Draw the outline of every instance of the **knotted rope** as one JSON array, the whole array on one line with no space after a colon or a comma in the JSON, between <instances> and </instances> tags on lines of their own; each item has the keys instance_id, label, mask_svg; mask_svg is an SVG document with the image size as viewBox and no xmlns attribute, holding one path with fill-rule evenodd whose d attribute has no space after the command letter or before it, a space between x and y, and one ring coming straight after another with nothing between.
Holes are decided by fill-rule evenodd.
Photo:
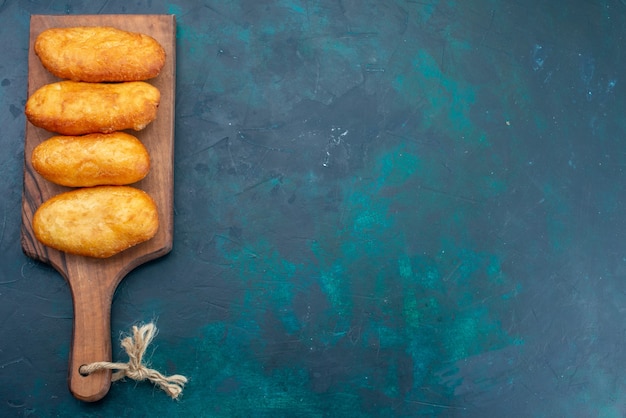
<instances>
[{"instance_id":1,"label":"knotted rope","mask_svg":"<svg viewBox=\"0 0 626 418\"><path fill-rule=\"evenodd\" d=\"M106 369L115 371L112 375L111 380L116 381L127 377L137 381L142 381L147 379L157 385L171 397L176 400L182 393L184 385L187 383L187 378L181 375L177 375L165 376L153 369L147 367L143 362L143 357L148 346L156 335L158 329L151 323L140 327L132 326L132 336L126 337L121 341L121 345L128 355L129 359L128 363L96 362L80 366L79 372L84 375L88 375L96 371Z\"/></svg>"}]
</instances>

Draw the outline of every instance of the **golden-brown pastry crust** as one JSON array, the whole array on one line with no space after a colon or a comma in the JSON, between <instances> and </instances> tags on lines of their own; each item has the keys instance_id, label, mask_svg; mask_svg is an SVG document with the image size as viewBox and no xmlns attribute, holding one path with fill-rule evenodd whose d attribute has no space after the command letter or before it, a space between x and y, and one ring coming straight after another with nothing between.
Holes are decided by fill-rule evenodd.
<instances>
[{"instance_id":1,"label":"golden-brown pastry crust","mask_svg":"<svg viewBox=\"0 0 626 418\"><path fill-rule=\"evenodd\" d=\"M150 158L147 149L136 137L123 132L115 132L110 134L89 134L82 136L55 136L39 144L33 151L31 160L33 168L47 180L60 185L71 187L86 187L100 185L125 185L137 182L145 177L150 169Z\"/></svg>"},{"instance_id":2,"label":"golden-brown pastry crust","mask_svg":"<svg viewBox=\"0 0 626 418\"><path fill-rule=\"evenodd\" d=\"M157 88L145 82L103 83L91 83L68 81L62 81L43 86L30 96L26 103L25 112L26 116L31 123L46 130L66 135L81 135L89 133L107 133L127 129L141 130L156 118L158 106L160 99L160 93Z\"/></svg>"},{"instance_id":3,"label":"golden-brown pastry crust","mask_svg":"<svg viewBox=\"0 0 626 418\"><path fill-rule=\"evenodd\" d=\"M34 49L45 68L57 77L76 81L101 82L137 81L150 79L158 75L164 64L166 57L163 47L153 38L148 35L126 31L110 27L84 27L56 28L48 29L39 34L35 42Z\"/></svg>"},{"instance_id":4,"label":"golden-brown pastry crust","mask_svg":"<svg viewBox=\"0 0 626 418\"><path fill-rule=\"evenodd\" d=\"M151 238L156 234L159 224L157 207L151 197L141 190L127 186L100 186L91 188L81 188L52 197L40 206L33 217L32 225L36 238L45 245L72 254L98 258L107 258Z\"/></svg>"}]
</instances>

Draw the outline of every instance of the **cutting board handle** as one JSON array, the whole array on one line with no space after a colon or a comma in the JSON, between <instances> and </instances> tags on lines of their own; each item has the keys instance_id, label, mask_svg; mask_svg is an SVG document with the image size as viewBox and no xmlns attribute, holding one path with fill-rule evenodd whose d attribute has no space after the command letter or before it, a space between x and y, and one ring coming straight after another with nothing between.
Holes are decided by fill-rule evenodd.
<instances>
[{"instance_id":1,"label":"cutting board handle","mask_svg":"<svg viewBox=\"0 0 626 418\"><path fill-rule=\"evenodd\" d=\"M108 393L111 383L111 370L100 370L87 375L81 374L80 367L86 364L103 361L110 362L112 358L110 317L112 300L116 287L120 280L117 275L113 277L98 277L94 278L72 277L68 279L72 295L74 310L74 318L72 339L69 360L68 383L71 393L78 399L89 402L99 401Z\"/></svg>"}]
</instances>

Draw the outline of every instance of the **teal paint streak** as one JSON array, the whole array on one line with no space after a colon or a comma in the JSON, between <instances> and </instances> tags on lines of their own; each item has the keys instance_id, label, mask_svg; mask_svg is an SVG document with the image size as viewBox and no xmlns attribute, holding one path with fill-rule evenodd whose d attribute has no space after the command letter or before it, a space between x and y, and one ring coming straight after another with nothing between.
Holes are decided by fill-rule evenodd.
<instances>
[{"instance_id":1,"label":"teal paint streak","mask_svg":"<svg viewBox=\"0 0 626 418\"><path fill-rule=\"evenodd\" d=\"M352 284L358 285L369 277L375 262L381 255L381 245L386 242L389 246L393 245L388 236L393 231L391 218L387 214L387 209L378 202L377 203L367 191L348 191L344 199L349 202L343 209L343 220L339 230L326 230L318 232L325 238L315 241L312 249L322 268L323 283L334 306L340 308L340 312L350 311L352 303L350 297Z\"/></svg>"},{"instance_id":2,"label":"teal paint streak","mask_svg":"<svg viewBox=\"0 0 626 418\"><path fill-rule=\"evenodd\" d=\"M274 250L269 242L261 241L247 247L244 255L238 252L232 253L231 260L237 268L241 281L246 284L245 298L242 305L251 308L240 310L242 325L247 329L259 329L257 310L265 310L268 305L277 308L280 312L279 316L282 323L289 332L294 332L298 330L298 321L289 308L293 300L295 275L299 269L297 265L287 260Z\"/></svg>"},{"instance_id":3,"label":"teal paint streak","mask_svg":"<svg viewBox=\"0 0 626 418\"><path fill-rule=\"evenodd\" d=\"M173 15L180 16L183 12L182 8L178 5L173 3L168 3L167 8L167 14Z\"/></svg>"},{"instance_id":4,"label":"teal paint streak","mask_svg":"<svg viewBox=\"0 0 626 418\"><path fill-rule=\"evenodd\" d=\"M435 1L427 3L418 3L416 7L417 15L417 21L422 24L426 23L431 19L437 8L439 1Z\"/></svg>"},{"instance_id":5,"label":"teal paint streak","mask_svg":"<svg viewBox=\"0 0 626 418\"><path fill-rule=\"evenodd\" d=\"M308 5L304 2L285 1L284 3L286 8L293 11L298 14L305 16L306 16L307 12Z\"/></svg>"},{"instance_id":6,"label":"teal paint streak","mask_svg":"<svg viewBox=\"0 0 626 418\"><path fill-rule=\"evenodd\" d=\"M410 178L416 171L424 169L419 158L406 150L407 147L401 146L398 150L387 154L380 159L380 167L377 168L380 172L379 183L378 187L400 185Z\"/></svg>"},{"instance_id":7,"label":"teal paint streak","mask_svg":"<svg viewBox=\"0 0 626 418\"><path fill-rule=\"evenodd\" d=\"M475 101L476 93L471 86L449 77L443 73L438 63L427 50L417 50L411 64L397 73L391 83L392 87L406 100L409 105L424 109L424 116L420 119L425 129L437 126L445 126L459 138L475 136L475 129L469 113L472 105Z\"/></svg>"},{"instance_id":8,"label":"teal paint streak","mask_svg":"<svg viewBox=\"0 0 626 418\"><path fill-rule=\"evenodd\" d=\"M328 297L330 303L339 315L344 315L349 312L350 307L350 303L346 289L349 279L343 272L343 268L339 265L334 267L329 271L322 271L320 275L321 286Z\"/></svg>"}]
</instances>

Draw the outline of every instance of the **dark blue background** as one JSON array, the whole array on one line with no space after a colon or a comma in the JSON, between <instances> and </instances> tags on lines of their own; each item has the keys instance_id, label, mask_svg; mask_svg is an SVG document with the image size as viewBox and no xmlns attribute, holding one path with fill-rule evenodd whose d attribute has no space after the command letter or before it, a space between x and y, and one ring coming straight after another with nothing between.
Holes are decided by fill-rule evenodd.
<instances>
[{"instance_id":1,"label":"dark blue background","mask_svg":"<svg viewBox=\"0 0 626 418\"><path fill-rule=\"evenodd\" d=\"M0 3L0 150L0 415L29 417L70 416L183 416L187 417L368 416L523 417L586 416L621 417L626 413L625 377L626 245L624 238L625 99L624 55L626 4L619 0L553 1L476 0L238 1L97 1L4 1ZM67 360L72 322L71 296L65 281L51 268L24 257L19 246L29 15L67 13L175 14L178 21L175 180L175 239L173 253L129 273L116 294L111 316L114 342L135 323L155 320L160 332L148 355L153 368L191 378L181 400L176 403L147 383L116 382L103 402L86 405L72 398L66 386ZM114 359L124 361L124 353L114 345Z\"/></svg>"}]
</instances>

